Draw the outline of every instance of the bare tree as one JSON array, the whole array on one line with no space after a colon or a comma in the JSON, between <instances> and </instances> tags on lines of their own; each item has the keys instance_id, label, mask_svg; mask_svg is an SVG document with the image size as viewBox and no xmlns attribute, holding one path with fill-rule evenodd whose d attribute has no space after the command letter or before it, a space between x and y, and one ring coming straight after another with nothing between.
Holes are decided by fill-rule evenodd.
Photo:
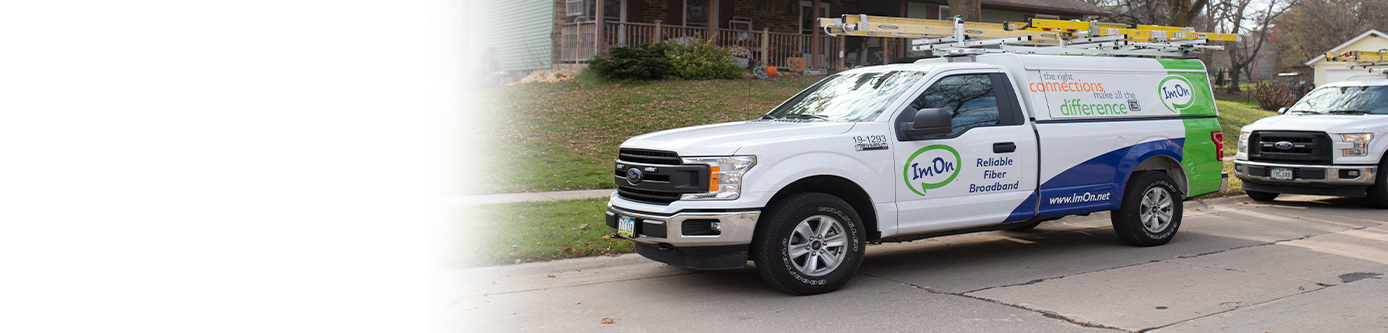
<instances>
[{"instance_id":1,"label":"bare tree","mask_svg":"<svg viewBox=\"0 0 1388 333\"><path fill-rule=\"evenodd\" d=\"M1239 84L1242 77L1251 77L1252 70L1251 66L1268 40L1271 23L1293 6L1297 0L1267 0L1265 9L1261 10L1255 9L1249 10L1249 6L1253 4L1255 0L1219 0L1210 9L1210 15L1219 32L1240 35L1240 41L1225 44L1231 70L1231 79L1230 92L1240 92Z\"/></svg>"},{"instance_id":2,"label":"bare tree","mask_svg":"<svg viewBox=\"0 0 1388 333\"><path fill-rule=\"evenodd\" d=\"M1184 27L1189 26L1204 9L1208 5L1208 0L1165 0L1170 11L1170 21L1169 25L1173 26Z\"/></svg>"},{"instance_id":3,"label":"bare tree","mask_svg":"<svg viewBox=\"0 0 1388 333\"><path fill-rule=\"evenodd\" d=\"M978 22L982 20L981 7L981 0L948 0L948 5L952 15L961 15L964 21L974 22Z\"/></svg>"},{"instance_id":4,"label":"bare tree","mask_svg":"<svg viewBox=\"0 0 1388 333\"><path fill-rule=\"evenodd\" d=\"M1149 25L1162 25L1186 27L1193 24L1209 4L1209 0L1098 0L1096 4L1109 10L1114 13L1104 18L1109 21Z\"/></svg>"}]
</instances>

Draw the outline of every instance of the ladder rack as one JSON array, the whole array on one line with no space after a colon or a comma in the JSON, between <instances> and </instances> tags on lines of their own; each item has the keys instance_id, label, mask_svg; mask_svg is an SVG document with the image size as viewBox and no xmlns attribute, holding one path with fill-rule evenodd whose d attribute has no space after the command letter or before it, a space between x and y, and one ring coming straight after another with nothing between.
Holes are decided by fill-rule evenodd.
<instances>
[{"instance_id":1,"label":"ladder rack","mask_svg":"<svg viewBox=\"0 0 1388 333\"><path fill-rule=\"evenodd\" d=\"M1342 53L1327 52L1325 55L1328 62L1347 62L1350 69L1360 68L1368 69L1371 74L1376 71L1380 73L1388 72L1388 49L1381 49L1378 51L1350 51Z\"/></svg>"},{"instance_id":2,"label":"ladder rack","mask_svg":"<svg viewBox=\"0 0 1388 333\"><path fill-rule=\"evenodd\" d=\"M1212 41L1237 41L1239 36L1232 34L1196 32L1191 28L1160 26L1040 19L1030 19L1026 22L982 23L978 22L965 22L958 16L945 20L940 20L845 14L838 18L819 18L818 22L828 35L904 38L913 38L913 50L953 50L989 46L998 48L982 49L986 52L1001 52L1047 54L1110 55L1129 55L1163 57L1186 57L1206 49L1221 50L1223 46L1206 44Z\"/></svg>"}]
</instances>

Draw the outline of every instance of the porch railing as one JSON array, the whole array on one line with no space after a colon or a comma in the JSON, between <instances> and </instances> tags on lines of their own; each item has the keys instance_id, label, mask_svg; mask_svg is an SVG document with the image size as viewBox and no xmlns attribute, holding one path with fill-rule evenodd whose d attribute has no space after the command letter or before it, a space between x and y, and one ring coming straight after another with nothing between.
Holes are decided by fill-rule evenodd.
<instances>
[{"instance_id":1,"label":"porch railing","mask_svg":"<svg viewBox=\"0 0 1388 333\"><path fill-rule=\"evenodd\" d=\"M715 29L712 40L715 45L726 47L741 46L747 48L752 54L752 59L759 64L788 68L788 58L799 57L814 61L807 64L809 69L823 70L843 65L839 54L842 49L842 37L820 35L820 50L812 50L812 35L771 32L765 29L759 31L720 29ZM561 29L561 61L570 63L585 62L593 57L599 48L618 46L633 46L682 38L693 38L704 39L709 32L709 28L665 25L656 23L608 22L604 24L603 44L595 45L594 23L590 22L564 23Z\"/></svg>"}]
</instances>

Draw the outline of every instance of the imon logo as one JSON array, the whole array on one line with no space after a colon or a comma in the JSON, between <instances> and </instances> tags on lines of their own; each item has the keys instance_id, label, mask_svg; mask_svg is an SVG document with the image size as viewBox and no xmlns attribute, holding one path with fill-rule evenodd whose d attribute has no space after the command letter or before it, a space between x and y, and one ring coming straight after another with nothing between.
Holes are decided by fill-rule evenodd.
<instances>
[{"instance_id":1,"label":"imon logo","mask_svg":"<svg viewBox=\"0 0 1388 333\"><path fill-rule=\"evenodd\" d=\"M1193 103L1193 85L1184 77L1177 75L1169 75L1162 80L1159 86L1159 95L1162 102L1168 109L1174 113L1178 113L1182 110L1190 107Z\"/></svg>"},{"instance_id":2,"label":"imon logo","mask_svg":"<svg viewBox=\"0 0 1388 333\"><path fill-rule=\"evenodd\" d=\"M959 153L951 147L946 145L931 145L919 149L909 157L903 169L903 178L907 185L914 193L924 196L927 190L943 187L953 181L959 175L959 170L962 165Z\"/></svg>"}]
</instances>

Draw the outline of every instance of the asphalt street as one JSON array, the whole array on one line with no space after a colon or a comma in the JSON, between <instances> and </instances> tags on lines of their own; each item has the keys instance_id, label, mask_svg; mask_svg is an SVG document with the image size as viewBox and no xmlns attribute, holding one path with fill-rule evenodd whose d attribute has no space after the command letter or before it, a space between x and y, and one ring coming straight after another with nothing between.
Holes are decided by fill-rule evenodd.
<instances>
[{"instance_id":1,"label":"asphalt street","mask_svg":"<svg viewBox=\"0 0 1388 333\"><path fill-rule=\"evenodd\" d=\"M1312 196L1285 196L1270 205L1241 196L1187 202L1182 226L1175 240L1163 246L1142 248L1125 245L1114 235L1106 212L1047 222L1028 232L990 232L869 246L861 270L845 288L829 294L795 297L766 286L753 268L729 271L696 271L660 264L634 254L431 272L430 327L435 332L1034 332L1108 331L1205 332L1349 332L1388 331L1388 236L1388 211L1369 208L1362 200Z\"/></svg>"}]
</instances>

